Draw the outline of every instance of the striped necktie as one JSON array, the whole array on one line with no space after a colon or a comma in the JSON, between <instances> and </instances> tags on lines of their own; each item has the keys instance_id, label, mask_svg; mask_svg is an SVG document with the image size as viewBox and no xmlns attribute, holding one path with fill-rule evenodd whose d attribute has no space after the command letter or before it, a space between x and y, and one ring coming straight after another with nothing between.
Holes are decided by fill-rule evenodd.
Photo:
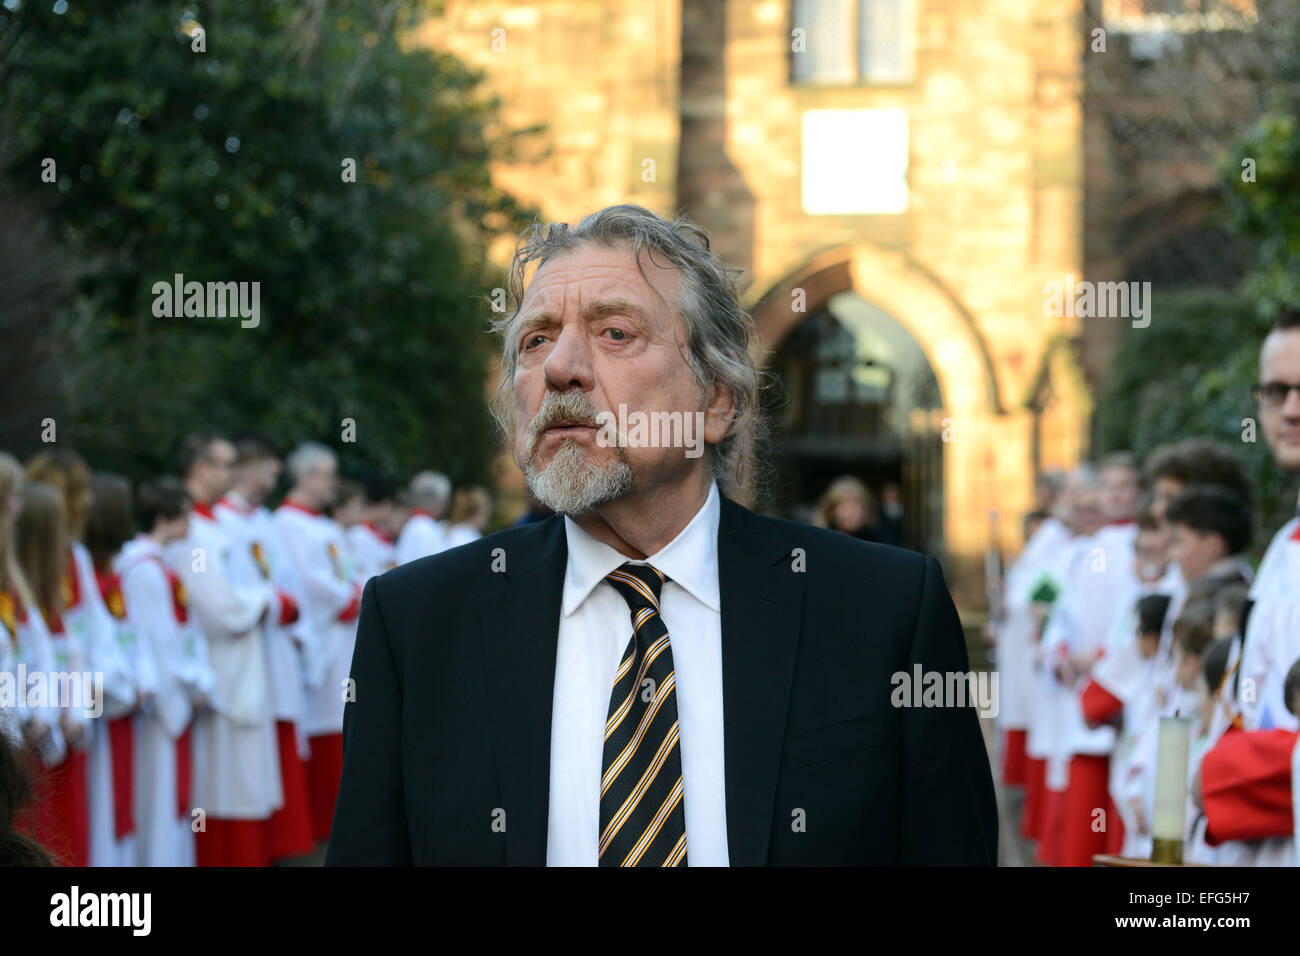
<instances>
[{"instance_id":1,"label":"striped necktie","mask_svg":"<svg viewBox=\"0 0 1300 956\"><path fill-rule=\"evenodd\" d=\"M683 786L674 669L668 633L659 613L660 591L666 577L652 566L626 563L605 577L628 603L634 629L615 677L606 726L601 786L599 862L601 866L679 866L687 863Z\"/></svg>"}]
</instances>

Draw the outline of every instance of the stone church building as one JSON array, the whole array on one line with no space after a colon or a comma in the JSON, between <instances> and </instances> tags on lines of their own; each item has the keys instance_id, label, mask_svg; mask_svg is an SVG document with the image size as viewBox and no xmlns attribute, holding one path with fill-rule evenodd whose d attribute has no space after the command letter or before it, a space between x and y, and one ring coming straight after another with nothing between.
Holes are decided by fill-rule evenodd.
<instances>
[{"instance_id":1,"label":"stone church building","mask_svg":"<svg viewBox=\"0 0 1300 956\"><path fill-rule=\"evenodd\" d=\"M743 297L760 330L766 363L782 382L772 459L780 482L763 510L802 518L833 477L855 474L877 492L891 482L901 488L906 544L941 556L959 602L982 604L984 555L993 543L1012 553L1020 547L1020 517L1033 506L1034 478L1046 468L1066 468L1088 457L1092 382L1120 319L1045 314L1045 285L1099 277L1089 266L1124 272L1106 242L1085 244L1085 73L1091 21L1125 4L1083 0L448 0L441 15L420 25L414 41L448 52L483 70L510 129L538 128L494 174L498 183L551 220L573 221L609 203L636 202L668 217L680 210L706 227L723 258L743 269ZM522 502L522 482L512 466L502 468L503 488ZM503 266L511 251L504 244L493 256Z\"/></svg>"}]
</instances>

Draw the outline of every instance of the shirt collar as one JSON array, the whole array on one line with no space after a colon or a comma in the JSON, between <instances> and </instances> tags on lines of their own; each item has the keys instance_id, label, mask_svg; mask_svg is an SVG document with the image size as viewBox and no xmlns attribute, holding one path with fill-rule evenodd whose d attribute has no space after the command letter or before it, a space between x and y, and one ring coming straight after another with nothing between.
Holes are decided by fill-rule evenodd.
<instances>
[{"instance_id":1,"label":"shirt collar","mask_svg":"<svg viewBox=\"0 0 1300 956\"><path fill-rule=\"evenodd\" d=\"M720 513L720 499L716 482L711 482L709 493L702 507L675 538L656 553L637 563L652 565L711 610L720 613L717 542ZM631 559L592 536L566 515L564 519L568 551L562 609L563 616L568 617L578 609L598 584L610 573Z\"/></svg>"}]
</instances>

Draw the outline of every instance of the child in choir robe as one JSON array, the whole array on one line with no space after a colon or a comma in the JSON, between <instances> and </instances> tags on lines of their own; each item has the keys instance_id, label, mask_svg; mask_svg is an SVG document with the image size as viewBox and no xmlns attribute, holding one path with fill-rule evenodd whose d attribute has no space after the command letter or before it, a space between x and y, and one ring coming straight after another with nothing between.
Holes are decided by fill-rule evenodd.
<instances>
[{"instance_id":1,"label":"child in choir robe","mask_svg":"<svg viewBox=\"0 0 1300 956\"><path fill-rule=\"evenodd\" d=\"M1251 865L1250 855L1235 853L1235 845L1211 847L1205 837L1206 819L1194 797L1203 757L1212 749L1224 732L1234 725L1235 709L1231 699L1231 664L1236 655L1236 632L1223 636L1217 636L1202 654L1203 696L1200 717L1193 730L1189 766L1189 807L1190 835L1184 853L1184 860L1191 863L1230 865ZM1216 635L1221 631L1221 619L1217 619L1215 629Z\"/></svg>"},{"instance_id":2,"label":"child in choir robe","mask_svg":"<svg viewBox=\"0 0 1300 956\"><path fill-rule=\"evenodd\" d=\"M1193 485L1184 490L1168 505L1167 518L1171 531L1171 554L1189 585L1198 580L1251 584L1253 571L1244 556L1252 537L1250 504L1226 487L1209 485Z\"/></svg>"},{"instance_id":3,"label":"child in choir robe","mask_svg":"<svg viewBox=\"0 0 1300 956\"><path fill-rule=\"evenodd\" d=\"M56 448L36 455L26 467L28 480L48 482L63 494L69 544L64 572L62 624L74 646L81 648L86 671L102 679L103 700L97 708L101 716L87 722L87 800L89 816L89 861L92 866L128 865L134 858L133 848L124 845L116 836L113 754L109 731L110 720L127 714L135 707L136 695L131 663L118 643L117 630L100 594L91 556L83 544L89 514L95 502L90 472L84 460L74 452ZM122 724L118 723L119 748L123 747ZM125 514L129 521L129 498Z\"/></svg>"},{"instance_id":4,"label":"child in choir robe","mask_svg":"<svg viewBox=\"0 0 1300 956\"><path fill-rule=\"evenodd\" d=\"M304 725L304 671L300 649L312 640L300 610L304 597L292 563L288 558L273 517L263 503L277 483L282 466L277 449L267 439L248 437L237 440L233 486L212 509L235 547L231 567L236 583L265 582L275 588L276 597L271 612L263 623L272 712L276 730L284 804L271 815L268 825L271 861L277 862L311 853L315 844L306 762L309 753Z\"/></svg>"},{"instance_id":5,"label":"child in choir robe","mask_svg":"<svg viewBox=\"0 0 1300 956\"><path fill-rule=\"evenodd\" d=\"M328 839L342 766L342 718L345 701L350 697L350 671L362 587L349 569L345 536L339 525L322 512L335 497L338 479L336 457L328 447L309 442L294 450L286 464L291 491L275 514L276 523L303 587L306 614L314 639L314 654L307 667L306 724L310 747L308 766L315 835L320 842Z\"/></svg>"},{"instance_id":6,"label":"child in choir robe","mask_svg":"<svg viewBox=\"0 0 1300 956\"><path fill-rule=\"evenodd\" d=\"M447 545L445 524L441 519L451 496L451 482L445 475L431 471L425 471L418 474L411 480L406 499L410 506L410 512L396 544L396 559L399 565L446 550Z\"/></svg>"},{"instance_id":7,"label":"child in choir robe","mask_svg":"<svg viewBox=\"0 0 1300 956\"><path fill-rule=\"evenodd\" d=\"M209 660L216 680L210 709L194 717L194 808L202 810L205 823L196 833L195 846L199 866L264 866L270 863L269 819L283 804L275 724L271 705L263 620L276 612L277 598L274 586L259 577L241 576L235 563L246 556L237 550L211 508L229 490L236 453L229 440L209 435L192 435L184 441L179 461L183 481L194 503L185 540L172 544L167 560L182 578L194 622L206 638Z\"/></svg>"},{"instance_id":8,"label":"child in choir robe","mask_svg":"<svg viewBox=\"0 0 1300 956\"><path fill-rule=\"evenodd\" d=\"M363 582L396 566L394 540L387 528L393 509L393 488L391 483L381 477L372 477L365 482L365 511L363 520L346 529L348 543L357 561L359 579Z\"/></svg>"},{"instance_id":9,"label":"child in choir robe","mask_svg":"<svg viewBox=\"0 0 1300 956\"><path fill-rule=\"evenodd\" d=\"M0 451L0 671L14 689L16 699L0 708L0 731L17 745L20 760L27 764L33 792L12 824L25 838L32 838L38 829L49 830L41 821L48 815L46 788L43 784L45 769L63 761L66 753L57 701L37 690L54 673L53 652L49 631L36 607L36 598L15 553L16 522L23 502L23 473L15 458Z\"/></svg>"},{"instance_id":10,"label":"child in choir robe","mask_svg":"<svg viewBox=\"0 0 1300 956\"><path fill-rule=\"evenodd\" d=\"M1233 726L1202 759L1199 784L1194 791L1204 809L1206 825L1204 833L1207 844L1225 850L1236 844L1255 866L1300 866L1300 746L1300 730L1275 728L1246 731ZM1288 712L1294 718L1300 718L1300 657L1290 666L1281 683Z\"/></svg>"},{"instance_id":11,"label":"child in choir robe","mask_svg":"<svg viewBox=\"0 0 1300 956\"><path fill-rule=\"evenodd\" d=\"M1173 652L1168 665L1169 681L1157 682L1151 716L1146 721L1134 750L1126 795L1139 844L1138 856L1150 856L1154 808L1156 769L1160 717L1173 716L1200 720L1203 697L1202 654L1214 638L1215 601L1210 597L1191 595L1173 622Z\"/></svg>"},{"instance_id":12,"label":"child in choir robe","mask_svg":"<svg viewBox=\"0 0 1300 956\"><path fill-rule=\"evenodd\" d=\"M67 550L66 525L63 494L54 486L44 482L28 480L23 487L23 504L15 527L15 541L18 558L37 604L28 613L39 614L49 627L55 680L50 686L51 693L57 695L60 726L67 747L62 760L47 767L43 782L47 797L39 806L49 812L39 817L37 838L66 865L84 867L89 863L89 816L87 778L87 725L95 704L77 690L90 691L84 648L77 635L67 632L63 617L67 597L64 573Z\"/></svg>"},{"instance_id":13,"label":"child in choir robe","mask_svg":"<svg viewBox=\"0 0 1300 956\"><path fill-rule=\"evenodd\" d=\"M162 478L142 484L137 490L135 508L140 533L124 546L111 566L119 581L127 622L134 631L139 645L141 707L133 719L133 814L136 824L136 861L139 866L187 866L195 863L194 836L191 828L192 756L191 720L194 712L207 707L211 683L195 633L189 626L184 591L178 575L165 563L164 549L187 535L190 498L181 483L173 478Z\"/></svg>"},{"instance_id":14,"label":"child in choir robe","mask_svg":"<svg viewBox=\"0 0 1300 956\"><path fill-rule=\"evenodd\" d=\"M104 711L91 753L91 775L106 774L108 778L91 787L91 865L134 866L137 859L133 810L134 752L133 728L143 700L140 688L142 673L149 665L142 660L141 643L127 617L119 579L113 570L114 562L132 536L133 517L130 483L120 475L96 473L91 480L92 503L85 533L85 547L93 565L95 585L111 624L107 638L115 652L111 656L101 648L97 655L112 662L122 675L120 689L109 693L106 685ZM144 674L143 680L147 687L151 679ZM107 792L111 797L105 801L100 795Z\"/></svg>"}]
</instances>

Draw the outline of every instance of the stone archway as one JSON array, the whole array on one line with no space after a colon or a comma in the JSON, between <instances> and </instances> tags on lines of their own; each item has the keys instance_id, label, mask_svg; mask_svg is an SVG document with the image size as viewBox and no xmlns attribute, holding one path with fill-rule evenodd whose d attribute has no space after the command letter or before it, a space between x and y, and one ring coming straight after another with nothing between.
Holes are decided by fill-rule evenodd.
<instances>
[{"instance_id":1,"label":"stone archway","mask_svg":"<svg viewBox=\"0 0 1300 956\"><path fill-rule=\"evenodd\" d=\"M968 563L976 574L980 554L988 542L989 460L996 446L996 419L1004 419L1005 412L992 358L973 316L934 273L904 254L865 244L830 249L816 255L768 289L751 307L764 349L763 362L769 364L788 335L838 293L852 291L890 315L907 330L928 358L943 396L943 546L954 571L965 577Z\"/></svg>"}]
</instances>

